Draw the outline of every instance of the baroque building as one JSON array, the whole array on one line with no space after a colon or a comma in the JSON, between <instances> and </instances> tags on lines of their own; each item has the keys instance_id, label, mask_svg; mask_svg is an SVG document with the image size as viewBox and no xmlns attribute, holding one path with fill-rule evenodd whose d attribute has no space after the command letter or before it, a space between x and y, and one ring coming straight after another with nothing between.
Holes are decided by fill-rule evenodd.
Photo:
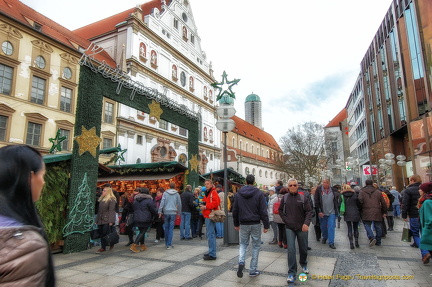
<instances>
[{"instance_id":1,"label":"baroque building","mask_svg":"<svg viewBox=\"0 0 432 287\"><path fill-rule=\"evenodd\" d=\"M90 42L80 37L17 0L0 3L0 42L2 48L0 52L0 146L11 144L27 144L36 148L43 154L49 153L58 132L60 137L66 137L60 144L63 152L71 152L73 144L77 91L80 69L79 60L84 50L89 46ZM116 64L104 51L96 56L99 61L103 61L114 68Z\"/></svg>"},{"instance_id":2,"label":"baroque building","mask_svg":"<svg viewBox=\"0 0 432 287\"><path fill-rule=\"evenodd\" d=\"M145 86L163 93L167 101L174 101L197 114L199 118L199 173L203 174L209 171L219 169L221 164L220 133L216 128L214 88L210 84L215 82L211 63L207 61L205 52L201 49L201 39L197 32L190 3L186 0L153 0L75 30L75 33L97 45L109 54L131 78ZM144 112L106 99L104 103L103 120L108 128L102 131L103 147L108 148L120 144L122 149L127 149L125 156L125 164L167 161L178 161L187 166L188 158L187 147L188 130Z\"/></svg>"}]
</instances>

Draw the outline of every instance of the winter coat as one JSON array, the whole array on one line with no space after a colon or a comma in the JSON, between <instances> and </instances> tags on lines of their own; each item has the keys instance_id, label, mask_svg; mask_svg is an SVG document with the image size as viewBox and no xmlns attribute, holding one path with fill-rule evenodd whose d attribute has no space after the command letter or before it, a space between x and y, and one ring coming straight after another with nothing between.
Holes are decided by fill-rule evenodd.
<instances>
[{"instance_id":1,"label":"winter coat","mask_svg":"<svg viewBox=\"0 0 432 287\"><path fill-rule=\"evenodd\" d=\"M133 206L133 210L134 218L133 225L139 227L147 227L152 225L153 218L157 216L157 210L152 198L150 195L141 193L136 195L134 199Z\"/></svg>"},{"instance_id":2,"label":"winter coat","mask_svg":"<svg viewBox=\"0 0 432 287\"><path fill-rule=\"evenodd\" d=\"M323 212L323 204L322 200L323 186L321 185L317 187L314 197L315 210L317 214ZM339 214L340 206L340 193L332 187L328 187L330 188L330 192L333 192L333 197L334 211L336 216L340 215Z\"/></svg>"},{"instance_id":3,"label":"winter coat","mask_svg":"<svg viewBox=\"0 0 432 287\"><path fill-rule=\"evenodd\" d=\"M394 189L390 190L391 193L394 197L393 205L400 205L400 201L401 197L398 191Z\"/></svg>"},{"instance_id":4,"label":"winter coat","mask_svg":"<svg viewBox=\"0 0 432 287\"><path fill-rule=\"evenodd\" d=\"M419 192L419 188L421 184L420 182L417 182L410 185L403 191L402 206L402 218L405 219L409 216L411 218L418 218L419 214L417 206L420 195Z\"/></svg>"},{"instance_id":5,"label":"winter coat","mask_svg":"<svg viewBox=\"0 0 432 287\"><path fill-rule=\"evenodd\" d=\"M265 229L269 229L269 219L267 209L267 205L264 193L254 186L250 185L245 185L236 193L234 202L233 211L233 218L234 226L237 227L241 225L253 225L258 224L262 221Z\"/></svg>"},{"instance_id":6,"label":"winter coat","mask_svg":"<svg viewBox=\"0 0 432 287\"><path fill-rule=\"evenodd\" d=\"M182 210L182 212L187 212L191 213L192 211L195 207L194 201L195 199L194 195L189 191L185 190L180 196L181 200Z\"/></svg>"},{"instance_id":7,"label":"winter coat","mask_svg":"<svg viewBox=\"0 0 432 287\"><path fill-rule=\"evenodd\" d=\"M181 214L182 206L180 196L177 191L178 190L172 189L167 189L163 194L158 213L162 213L166 215L179 215Z\"/></svg>"},{"instance_id":8,"label":"winter coat","mask_svg":"<svg viewBox=\"0 0 432 287\"><path fill-rule=\"evenodd\" d=\"M278 200L278 197L276 193L272 194L274 195L269 196L268 206L267 210L268 212L269 220L270 222L274 221L274 215L273 210L274 202L275 204Z\"/></svg>"},{"instance_id":9,"label":"winter coat","mask_svg":"<svg viewBox=\"0 0 432 287\"><path fill-rule=\"evenodd\" d=\"M357 195L354 191L346 191L341 193L345 204L345 212L343 216L345 221L355 222L359 222L361 217L360 216L361 205Z\"/></svg>"},{"instance_id":10,"label":"winter coat","mask_svg":"<svg viewBox=\"0 0 432 287\"><path fill-rule=\"evenodd\" d=\"M279 213L282 219L285 224L286 229L289 229L297 231L302 230L303 225L309 226L311 222L312 216L312 208L309 201L305 195L297 193L291 193L289 192L282 197L280 206L279 207Z\"/></svg>"},{"instance_id":11,"label":"winter coat","mask_svg":"<svg viewBox=\"0 0 432 287\"><path fill-rule=\"evenodd\" d=\"M383 215L387 213L387 208L386 203L382 195L380 190L377 189L371 185L366 185L368 186L363 187L360 192L358 197L361 205L362 213L362 220L369 221L382 221Z\"/></svg>"},{"instance_id":12,"label":"winter coat","mask_svg":"<svg viewBox=\"0 0 432 287\"><path fill-rule=\"evenodd\" d=\"M114 224L116 221L116 211L115 213L116 200L112 199L111 199L107 201L100 201L99 204L98 212L96 220L96 224L99 225L107 224L112 223Z\"/></svg>"},{"instance_id":13,"label":"winter coat","mask_svg":"<svg viewBox=\"0 0 432 287\"><path fill-rule=\"evenodd\" d=\"M420 214L420 221L422 234L420 241L421 243L420 248L426 250L431 251L432 249L432 199L429 199L424 201L421 207L419 212Z\"/></svg>"},{"instance_id":14,"label":"winter coat","mask_svg":"<svg viewBox=\"0 0 432 287\"><path fill-rule=\"evenodd\" d=\"M216 210L219 209L220 205L220 199L216 190L213 186L210 190L205 192L202 200L206 207L202 212L203 217L205 218L209 218L209 216L212 210Z\"/></svg>"},{"instance_id":15,"label":"winter coat","mask_svg":"<svg viewBox=\"0 0 432 287\"><path fill-rule=\"evenodd\" d=\"M38 228L31 226L12 226L10 227L0 227L0 286L45 286L49 261L48 245L40 233Z\"/></svg>"},{"instance_id":16,"label":"winter coat","mask_svg":"<svg viewBox=\"0 0 432 287\"><path fill-rule=\"evenodd\" d=\"M158 196L157 195L154 199L154 203L155 203L156 210L159 210L160 205L162 197L162 195ZM161 217L157 216L154 220L154 222L164 222L163 217Z\"/></svg>"}]
</instances>

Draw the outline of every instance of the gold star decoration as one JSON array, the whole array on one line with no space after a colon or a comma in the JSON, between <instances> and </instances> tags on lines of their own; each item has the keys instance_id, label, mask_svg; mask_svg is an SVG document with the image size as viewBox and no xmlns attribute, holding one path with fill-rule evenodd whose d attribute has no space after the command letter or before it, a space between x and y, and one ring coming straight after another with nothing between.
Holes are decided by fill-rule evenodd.
<instances>
[{"instance_id":1,"label":"gold star decoration","mask_svg":"<svg viewBox=\"0 0 432 287\"><path fill-rule=\"evenodd\" d=\"M102 139L96 135L96 128L94 127L88 130L83 126L82 127L82 131L81 135L77 136L74 138L77 142L79 145L79 154L80 156L87 151L88 152L96 158L96 150L100 143L101 143Z\"/></svg>"},{"instance_id":2,"label":"gold star decoration","mask_svg":"<svg viewBox=\"0 0 432 287\"><path fill-rule=\"evenodd\" d=\"M197 155L193 155L191 159L189 161L190 165L190 169L192 170L196 170L194 171L198 172L198 169L197 169L199 162L197 159Z\"/></svg>"},{"instance_id":3,"label":"gold star decoration","mask_svg":"<svg viewBox=\"0 0 432 287\"><path fill-rule=\"evenodd\" d=\"M155 117L159 122L160 120L160 116L163 112L163 111L160 106L160 104L153 100L152 99L152 103L148 105L150 110L149 116L151 117Z\"/></svg>"}]
</instances>

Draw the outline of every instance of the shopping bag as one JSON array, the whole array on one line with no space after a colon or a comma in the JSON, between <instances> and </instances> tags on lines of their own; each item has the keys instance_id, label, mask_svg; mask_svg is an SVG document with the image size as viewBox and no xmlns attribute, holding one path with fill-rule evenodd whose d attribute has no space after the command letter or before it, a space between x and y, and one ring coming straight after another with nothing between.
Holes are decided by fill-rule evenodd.
<instances>
[{"instance_id":1,"label":"shopping bag","mask_svg":"<svg viewBox=\"0 0 432 287\"><path fill-rule=\"evenodd\" d=\"M120 234L125 235L126 233L126 224L127 223L123 222L119 224L119 230Z\"/></svg>"},{"instance_id":2,"label":"shopping bag","mask_svg":"<svg viewBox=\"0 0 432 287\"><path fill-rule=\"evenodd\" d=\"M345 211L345 202L343 194L341 197L342 201L341 199L340 211L340 215L344 215Z\"/></svg>"},{"instance_id":3,"label":"shopping bag","mask_svg":"<svg viewBox=\"0 0 432 287\"><path fill-rule=\"evenodd\" d=\"M174 225L176 226L180 226L181 222L181 216L180 215L176 215L175 221Z\"/></svg>"},{"instance_id":4,"label":"shopping bag","mask_svg":"<svg viewBox=\"0 0 432 287\"><path fill-rule=\"evenodd\" d=\"M110 233L102 238L105 242L107 246L111 246L117 244L119 241L119 235L117 231L115 225L111 226Z\"/></svg>"},{"instance_id":5,"label":"shopping bag","mask_svg":"<svg viewBox=\"0 0 432 287\"><path fill-rule=\"evenodd\" d=\"M405 242L411 242L411 236L412 238L409 226L410 225L406 222L404 222L404 225L402 233L402 238L401 240Z\"/></svg>"}]
</instances>

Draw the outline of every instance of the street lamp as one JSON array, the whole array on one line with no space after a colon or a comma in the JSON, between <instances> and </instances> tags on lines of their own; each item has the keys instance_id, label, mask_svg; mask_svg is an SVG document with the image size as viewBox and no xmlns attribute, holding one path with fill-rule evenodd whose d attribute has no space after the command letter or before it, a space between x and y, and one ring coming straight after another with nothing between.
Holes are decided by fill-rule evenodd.
<instances>
[{"instance_id":1,"label":"street lamp","mask_svg":"<svg viewBox=\"0 0 432 287\"><path fill-rule=\"evenodd\" d=\"M406 158L407 157L401 154L395 157L398 161L397 160L397 165L401 167L402 179L402 188L404 188L405 184L404 170L404 166L406 166L406 162L405 160Z\"/></svg>"}]
</instances>

